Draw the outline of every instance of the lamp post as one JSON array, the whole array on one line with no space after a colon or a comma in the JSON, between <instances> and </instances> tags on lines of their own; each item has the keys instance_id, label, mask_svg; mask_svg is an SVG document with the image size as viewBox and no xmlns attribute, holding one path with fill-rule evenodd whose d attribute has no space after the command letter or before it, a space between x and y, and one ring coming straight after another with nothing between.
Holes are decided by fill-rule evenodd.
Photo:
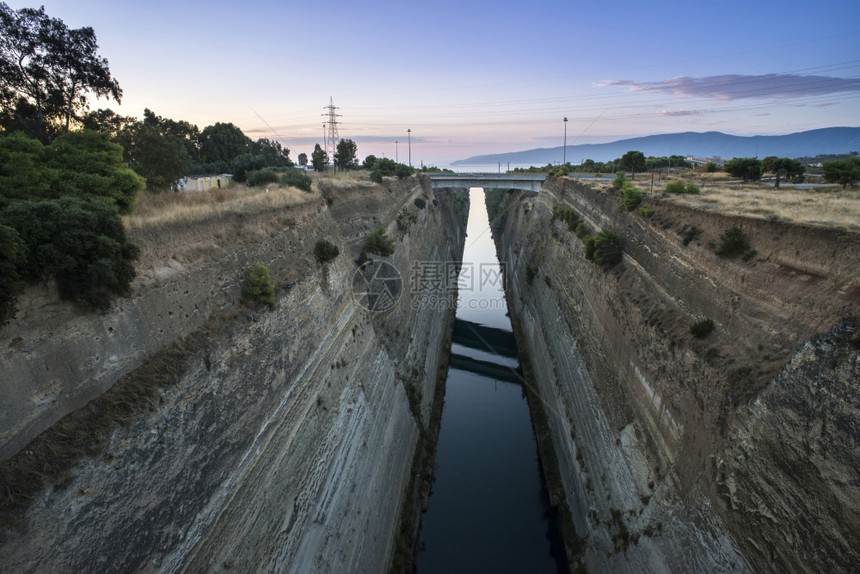
<instances>
[{"instance_id":1,"label":"lamp post","mask_svg":"<svg viewBox=\"0 0 860 574\"><path fill-rule=\"evenodd\" d=\"M326 146L327 146L326 134L326 123L323 123L323 131L324 135L323 140L323 145ZM326 159L326 166L327 164L327 157Z\"/></svg>"},{"instance_id":2,"label":"lamp post","mask_svg":"<svg viewBox=\"0 0 860 574\"><path fill-rule=\"evenodd\" d=\"M411 159L411 128L407 129L408 141L408 154L409 164L410 168L412 166Z\"/></svg>"},{"instance_id":3,"label":"lamp post","mask_svg":"<svg viewBox=\"0 0 860 574\"><path fill-rule=\"evenodd\" d=\"M399 159L398 142L396 139L395 143L395 147L396 151L395 160L398 164L399 163Z\"/></svg>"},{"instance_id":4,"label":"lamp post","mask_svg":"<svg viewBox=\"0 0 860 574\"><path fill-rule=\"evenodd\" d=\"M565 116L563 120L564 122L564 141L563 160L563 164L561 165L565 166L566 164L566 128L568 120L569 119Z\"/></svg>"}]
</instances>

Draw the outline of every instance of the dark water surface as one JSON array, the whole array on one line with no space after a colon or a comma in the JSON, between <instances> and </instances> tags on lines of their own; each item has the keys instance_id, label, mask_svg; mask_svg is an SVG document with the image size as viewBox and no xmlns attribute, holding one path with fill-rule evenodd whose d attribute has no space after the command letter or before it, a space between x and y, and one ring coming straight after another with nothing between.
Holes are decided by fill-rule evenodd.
<instances>
[{"instance_id":1,"label":"dark water surface","mask_svg":"<svg viewBox=\"0 0 860 574\"><path fill-rule=\"evenodd\" d=\"M423 515L415 566L419 574L468 572L517 573L563 572L567 568L544 485L528 407L519 372L494 246L489 232L483 192L473 190L463 266L458 282L460 295L454 341L436 455L434 481L427 512Z\"/></svg>"}]
</instances>

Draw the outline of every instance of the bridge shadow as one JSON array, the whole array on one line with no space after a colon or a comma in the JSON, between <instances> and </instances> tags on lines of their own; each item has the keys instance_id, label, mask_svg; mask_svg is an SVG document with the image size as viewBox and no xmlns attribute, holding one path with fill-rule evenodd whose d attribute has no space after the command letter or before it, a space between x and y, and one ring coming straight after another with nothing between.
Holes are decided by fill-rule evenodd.
<instances>
[{"instance_id":1,"label":"bridge shadow","mask_svg":"<svg viewBox=\"0 0 860 574\"><path fill-rule=\"evenodd\" d=\"M485 354L498 355L502 357L517 358L517 350L515 338L511 331L490 327L461 319L455 319L453 338L452 342ZM515 368L504 364L479 359L456 353L450 353L450 367L471 372L498 380L519 384L523 383L522 372L519 366Z\"/></svg>"}]
</instances>

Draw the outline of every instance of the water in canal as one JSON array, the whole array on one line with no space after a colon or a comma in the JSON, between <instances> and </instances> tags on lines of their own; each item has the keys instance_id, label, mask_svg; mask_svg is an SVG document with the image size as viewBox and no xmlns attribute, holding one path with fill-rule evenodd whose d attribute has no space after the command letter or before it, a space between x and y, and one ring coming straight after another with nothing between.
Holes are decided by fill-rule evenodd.
<instances>
[{"instance_id":1,"label":"water in canal","mask_svg":"<svg viewBox=\"0 0 860 574\"><path fill-rule=\"evenodd\" d=\"M435 462L434 480L427 511L422 518L415 568L419 574L470 572L517 573L566 572L564 553L549 504L538 459L538 452L518 365L495 249L489 229L482 190L472 190L465 251L458 283L459 295L456 323Z\"/></svg>"}]
</instances>

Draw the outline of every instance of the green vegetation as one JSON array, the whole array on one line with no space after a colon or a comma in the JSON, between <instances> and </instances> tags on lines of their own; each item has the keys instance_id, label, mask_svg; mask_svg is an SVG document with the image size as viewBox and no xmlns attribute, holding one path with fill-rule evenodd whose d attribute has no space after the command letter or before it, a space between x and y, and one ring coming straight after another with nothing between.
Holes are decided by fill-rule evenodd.
<instances>
[{"instance_id":1,"label":"green vegetation","mask_svg":"<svg viewBox=\"0 0 860 574\"><path fill-rule=\"evenodd\" d=\"M270 168L263 168L265 169L255 170L247 173L247 185L251 187L258 187L267 184L276 183L281 179L276 172Z\"/></svg>"},{"instance_id":2,"label":"green vegetation","mask_svg":"<svg viewBox=\"0 0 860 574\"><path fill-rule=\"evenodd\" d=\"M644 207L640 207L639 210L639 214L643 217L649 218L653 216L655 212L653 209L651 209Z\"/></svg>"},{"instance_id":3,"label":"green vegetation","mask_svg":"<svg viewBox=\"0 0 860 574\"><path fill-rule=\"evenodd\" d=\"M319 144L315 144L314 150L313 150L311 158L311 164L315 170L319 172L324 170L328 162L328 156L325 150L323 150Z\"/></svg>"},{"instance_id":4,"label":"green vegetation","mask_svg":"<svg viewBox=\"0 0 860 574\"><path fill-rule=\"evenodd\" d=\"M758 181L761 177L762 168L761 161L756 158L734 158L724 164L724 170L734 177L742 177L745 183L752 181Z\"/></svg>"},{"instance_id":5,"label":"green vegetation","mask_svg":"<svg viewBox=\"0 0 860 574\"><path fill-rule=\"evenodd\" d=\"M345 170L357 167L357 146L353 140L349 139L341 139L337 145L335 156L335 163L337 168Z\"/></svg>"},{"instance_id":6,"label":"green vegetation","mask_svg":"<svg viewBox=\"0 0 860 574\"><path fill-rule=\"evenodd\" d=\"M426 206L426 201L422 198L419 197L414 199L414 205L420 209L424 209Z\"/></svg>"},{"instance_id":7,"label":"green vegetation","mask_svg":"<svg viewBox=\"0 0 860 574\"><path fill-rule=\"evenodd\" d=\"M111 75L107 60L99 55L96 34L90 26L70 30L62 20L48 16L43 8L13 10L4 2L0 2L0 87L0 128L7 131L19 131L46 144L59 134L69 131L73 120L87 109L89 96L113 98L119 104L123 90Z\"/></svg>"},{"instance_id":8,"label":"green vegetation","mask_svg":"<svg viewBox=\"0 0 860 574\"><path fill-rule=\"evenodd\" d=\"M92 132L71 132L56 138L50 147L21 134L0 135L0 266L4 271L0 276L0 325L9 319L14 309L14 301L24 282L31 283L55 279L62 299L76 302L90 308L105 309L113 296L126 294L134 274L133 262L138 256L138 249L127 241L120 215L131 212L138 192L145 186L143 180L122 163L122 149L108 140L108 135Z\"/></svg>"},{"instance_id":9,"label":"green vegetation","mask_svg":"<svg viewBox=\"0 0 860 574\"><path fill-rule=\"evenodd\" d=\"M314 254L318 262L322 264L332 260L339 255L339 250L337 246L325 239L321 239L316 242L314 249Z\"/></svg>"},{"instance_id":10,"label":"green vegetation","mask_svg":"<svg viewBox=\"0 0 860 574\"><path fill-rule=\"evenodd\" d=\"M407 208L403 208L397 215L396 220L398 227L401 231L407 231L411 225L417 221L417 216L409 211Z\"/></svg>"},{"instance_id":11,"label":"green vegetation","mask_svg":"<svg viewBox=\"0 0 860 574\"><path fill-rule=\"evenodd\" d=\"M292 186L306 192L311 192L312 179L303 171L295 168L286 168L281 180L282 185Z\"/></svg>"},{"instance_id":12,"label":"green vegetation","mask_svg":"<svg viewBox=\"0 0 860 574\"><path fill-rule=\"evenodd\" d=\"M510 173L545 173L555 177L572 173L588 173L598 175L604 173L615 173L618 167L622 167L622 157L608 162L602 162L586 159L579 165L572 165L568 163L561 165L548 164L542 167L516 168ZM636 165L635 172L654 171L669 167L675 168L690 167L690 163L682 156L669 156L655 157L651 156L644 158L644 167L640 164ZM633 154L637 154L642 152L627 152ZM629 159L636 159L631 155Z\"/></svg>"},{"instance_id":13,"label":"green vegetation","mask_svg":"<svg viewBox=\"0 0 860 574\"><path fill-rule=\"evenodd\" d=\"M728 229L721 235L719 244L715 251L718 256L725 258L732 258L740 256L745 256L745 260L751 258L755 253L751 249L745 233L740 226L735 225ZM750 253L751 251L752 255L746 255Z\"/></svg>"},{"instance_id":14,"label":"green vegetation","mask_svg":"<svg viewBox=\"0 0 860 574\"><path fill-rule=\"evenodd\" d=\"M621 167L625 170L631 172L631 178L635 180L635 173L644 171L646 167L646 159L644 155L641 151L628 151L621 157L620 162Z\"/></svg>"},{"instance_id":15,"label":"green vegetation","mask_svg":"<svg viewBox=\"0 0 860 574\"><path fill-rule=\"evenodd\" d=\"M614 191L622 191L623 189L624 182L627 181L624 172L618 172L615 177L610 188Z\"/></svg>"},{"instance_id":16,"label":"green vegetation","mask_svg":"<svg viewBox=\"0 0 860 574\"><path fill-rule=\"evenodd\" d=\"M387 230L383 227L379 227L371 233L367 240L366 239L364 250L368 253L374 253L384 257L392 255L395 251L394 241L387 235Z\"/></svg>"},{"instance_id":17,"label":"green vegetation","mask_svg":"<svg viewBox=\"0 0 860 574\"><path fill-rule=\"evenodd\" d=\"M714 325L713 321L710 319L702 319L691 324L690 329L690 333L695 337L701 339L705 337L713 331Z\"/></svg>"},{"instance_id":18,"label":"green vegetation","mask_svg":"<svg viewBox=\"0 0 860 574\"><path fill-rule=\"evenodd\" d=\"M413 174L415 170L409 166L398 163L388 158L378 158L372 155L368 155L363 163L363 168L371 170L371 180L381 184L382 178L388 176L396 176L402 179Z\"/></svg>"},{"instance_id":19,"label":"green vegetation","mask_svg":"<svg viewBox=\"0 0 860 574\"><path fill-rule=\"evenodd\" d=\"M274 301L274 286L272 282L269 269L261 262L256 262L250 271L245 281L242 291L241 303L248 305L259 305L257 304L271 305Z\"/></svg>"},{"instance_id":20,"label":"green vegetation","mask_svg":"<svg viewBox=\"0 0 860 574\"><path fill-rule=\"evenodd\" d=\"M588 227L584 222L580 222L576 227L575 231L575 235L582 240L591 233Z\"/></svg>"},{"instance_id":21,"label":"green vegetation","mask_svg":"<svg viewBox=\"0 0 860 574\"><path fill-rule=\"evenodd\" d=\"M838 184L845 188L849 186L853 187L860 179L860 157L853 156L848 158L826 161L822 162L822 170L825 181Z\"/></svg>"},{"instance_id":22,"label":"green vegetation","mask_svg":"<svg viewBox=\"0 0 860 574\"><path fill-rule=\"evenodd\" d=\"M702 231L701 229L694 225L689 225L691 226L684 225L679 233L682 237L682 243L685 247L691 242L696 239L701 235Z\"/></svg>"},{"instance_id":23,"label":"green vegetation","mask_svg":"<svg viewBox=\"0 0 860 574\"><path fill-rule=\"evenodd\" d=\"M620 237L609 230L603 228L593 239L593 260L603 271L607 271L622 261L622 243Z\"/></svg>"},{"instance_id":24,"label":"green vegetation","mask_svg":"<svg viewBox=\"0 0 860 574\"><path fill-rule=\"evenodd\" d=\"M580 222L580 217L576 212L576 211L570 208L564 208L559 205L555 205L552 210L552 216L551 221L558 219L560 219L566 223L570 231L574 231Z\"/></svg>"},{"instance_id":25,"label":"green vegetation","mask_svg":"<svg viewBox=\"0 0 860 574\"><path fill-rule=\"evenodd\" d=\"M668 182L664 188L667 193L675 193L684 194L682 193L696 194L700 191L697 185L691 184L687 184L683 181L679 180L673 180L675 181Z\"/></svg>"},{"instance_id":26,"label":"green vegetation","mask_svg":"<svg viewBox=\"0 0 860 574\"><path fill-rule=\"evenodd\" d=\"M785 177L795 182L802 182L805 171L805 167L798 161L790 158L779 158L774 156L770 156L763 159L761 163L761 167L764 172L769 172L775 174L775 181L774 185L775 189L779 189L781 177Z\"/></svg>"},{"instance_id":27,"label":"green vegetation","mask_svg":"<svg viewBox=\"0 0 860 574\"><path fill-rule=\"evenodd\" d=\"M535 276L537 275L538 269L537 265L526 264L526 280L528 285L531 285Z\"/></svg>"},{"instance_id":28,"label":"green vegetation","mask_svg":"<svg viewBox=\"0 0 860 574\"><path fill-rule=\"evenodd\" d=\"M630 182L625 180L622 184L622 192L624 200L624 205L627 211L631 211L639 206L643 197L643 193Z\"/></svg>"}]
</instances>

